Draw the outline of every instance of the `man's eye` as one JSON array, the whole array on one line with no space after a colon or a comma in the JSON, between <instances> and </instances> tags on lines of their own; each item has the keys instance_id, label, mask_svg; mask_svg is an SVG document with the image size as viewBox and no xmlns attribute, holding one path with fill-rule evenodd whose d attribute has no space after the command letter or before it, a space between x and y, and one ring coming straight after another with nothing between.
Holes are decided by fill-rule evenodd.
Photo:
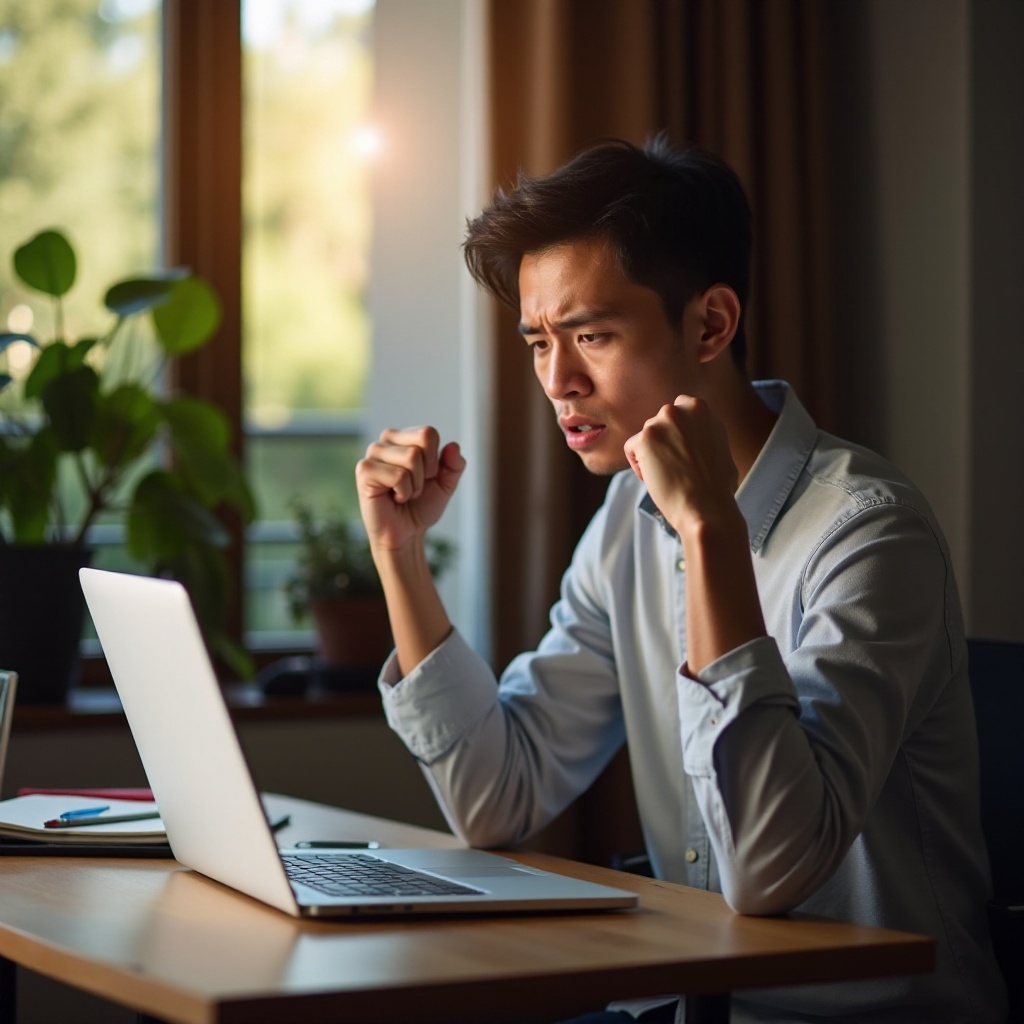
<instances>
[{"instance_id":1,"label":"man's eye","mask_svg":"<svg viewBox=\"0 0 1024 1024\"><path fill-rule=\"evenodd\" d=\"M600 341L607 337L606 333L596 332L591 332L587 333L579 334L579 340L586 343L592 343Z\"/></svg>"},{"instance_id":2,"label":"man's eye","mask_svg":"<svg viewBox=\"0 0 1024 1024\"><path fill-rule=\"evenodd\" d=\"M535 339L527 339L527 346L531 352L536 353L544 350L547 346L547 341L542 338L537 338Z\"/></svg>"}]
</instances>

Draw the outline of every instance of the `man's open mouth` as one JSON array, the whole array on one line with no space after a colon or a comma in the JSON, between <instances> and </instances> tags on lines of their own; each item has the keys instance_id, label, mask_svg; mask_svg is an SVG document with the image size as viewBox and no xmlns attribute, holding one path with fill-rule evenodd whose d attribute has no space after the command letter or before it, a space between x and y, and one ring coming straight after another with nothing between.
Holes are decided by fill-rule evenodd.
<instances>
[{"instance_id":1,"label":"man's open mouth","mask_svg":"<svg viewBox=\"0 0 1024 1024\"><path fill-rule=\"evenodd\" d=\"M585 449L596 443L605 430L604 425L599 423L575 422L563 423L562 427L568 446L577 451Z\"/></svg>"}]
</instances>

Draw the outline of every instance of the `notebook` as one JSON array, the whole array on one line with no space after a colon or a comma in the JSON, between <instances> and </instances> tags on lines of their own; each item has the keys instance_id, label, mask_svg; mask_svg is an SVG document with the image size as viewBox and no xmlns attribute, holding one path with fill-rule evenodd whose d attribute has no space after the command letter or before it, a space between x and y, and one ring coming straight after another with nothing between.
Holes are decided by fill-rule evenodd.
<instances>
[{"instance_id":1,"label":"notebook","mask_svg":"<svg viewBox=\"0 0 1024 1024\"><path fill-rule=\"evenodd\" d=\"M0 801L0 855L23 855L167 857L170 851L159 819L139 822L103 823L86 829L72 828L46 829L44 823L70 810L104 805L104 814L113 815L123 812L137 813L143 809L142 797L152 801L151 794L136 790L106 789L95 790L71 789L38 790L20 789L16 797ZM17 673L0 669L0 789L1 793L18 678ZM144 807L156 811L155 802Z\"/></svg>"},{"instance_id":2,"label":"notebook","mask_svg":"<svg viewBox=\"0 0 1024 1024\"><path fill-rule=\"evenodd\" d=\"M523 866L508 858L473 849L279 850L276 843L210 661L186 590L176 582L86 568L79 572L87 603L176 859L184 865L294 916L387 915L630 908L638 904L637 894ZM391 874L390 888L376 895L370 882L325 881L322 876L358 874L368 869ZM290 879L285 865L299 866L312 874L304 880Z\"/></svg>"}]
</instances>

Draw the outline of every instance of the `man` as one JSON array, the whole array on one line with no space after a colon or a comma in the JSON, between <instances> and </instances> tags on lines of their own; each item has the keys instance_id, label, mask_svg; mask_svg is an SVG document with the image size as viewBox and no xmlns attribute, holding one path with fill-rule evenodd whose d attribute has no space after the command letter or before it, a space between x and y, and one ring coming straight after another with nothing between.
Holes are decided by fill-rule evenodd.
<instances>
[{"instance_id":1,"label":"man","mask_svg":"<svg viewBox=\"0 0 1024 1024\"><path fill-rule=\"evenodd\" d=\"M597 145L546 178L522 178L469 225L465 257L477 281L520 311L522 335L567 444L593 473L612 476L605 501L579 543L540 648L513 660L499 683L453 629L430 579L422 539L451 498L465 465L456 443L442 444L431 428L385 431L356 468L361 510L386 593L396 646L380 683L389 722L421 762L454 830L475 846L514 844L547 823L588 787L627 737L642 824L655 872L665 879L721 891L739 913L772 914L792 909L928 934L938 941L939 968L933 976L761 992L734 1000L734 1020L997 1021L1006 1011L986 929L987 863L976 810L977 758L960 607L946 543L922 495L879 456L820 432L785 383L748 381L742 366L751 241L750 210L736 175L712 155L654 142L642 150L622 142Z\"/></svg>"}]
</instances>

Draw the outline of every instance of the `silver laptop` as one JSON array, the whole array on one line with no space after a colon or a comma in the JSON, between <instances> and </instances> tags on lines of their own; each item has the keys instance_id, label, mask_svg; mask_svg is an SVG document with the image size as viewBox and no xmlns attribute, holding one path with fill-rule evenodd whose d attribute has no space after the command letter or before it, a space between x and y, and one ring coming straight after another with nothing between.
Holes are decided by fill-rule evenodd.
<instances>
[{"instance_id":1,"label":"silver laptop","mask_svg":"<svg viewBox=\"0 0 1024 1024\"><path fill-rule=\"evenodd\" d=\"M279 850L206 650L186 590L174 582L86 568L79 572L84 593L142 762L164 822L172 852L180 863L294 916L318 916L626 908L637 906L637 894L522 866L509 859L472 849Z\"/></svg>"}]
</instances>

